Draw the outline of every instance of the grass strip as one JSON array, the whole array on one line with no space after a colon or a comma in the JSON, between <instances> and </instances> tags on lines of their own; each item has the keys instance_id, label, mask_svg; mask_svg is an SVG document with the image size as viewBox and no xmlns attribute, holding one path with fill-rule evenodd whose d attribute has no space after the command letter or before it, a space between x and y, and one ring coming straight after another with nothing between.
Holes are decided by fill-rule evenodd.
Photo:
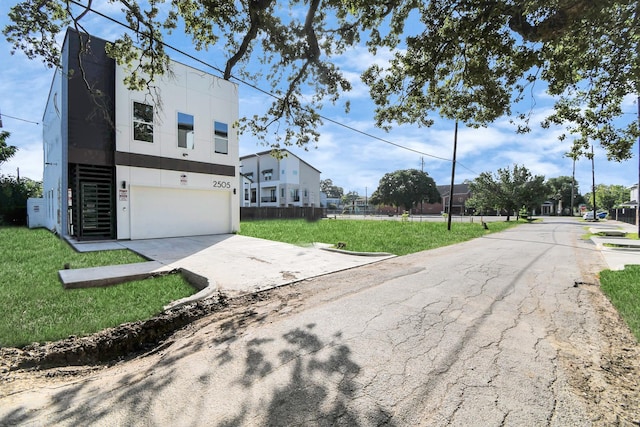
<instances>
[{"instance_id":1,"label":"grass strip","mask_svg":"<svg viewBox=\"0 0 640 427\"><path fill-rule=\"evenodd\" d=\"M261 220L241 223L240 234L247 236L300 245L306 245L316 242L336 245L339 241L346 245L344 249L357 252L386 252L398 255L404 255L421 251L458 243L482 236L492 232L501 231L520 223L515 221L488 223L488 231L479 223L454 223L448 232L446 222L414 222L362 220L325 220L310 222L302 220Z\"/></svg>"},{"instance_id":2,"label":"grass strip","mask_svg":"<svg viewBox=\"0 0 640 427\"><path fill-rule=\"evenodd\" d=\"M600 273L600 278L601 288L625 321L638 341L640 341L640 265L627 265L624 269L619 271L605 270Z\"/></svg>"}]
</instances>

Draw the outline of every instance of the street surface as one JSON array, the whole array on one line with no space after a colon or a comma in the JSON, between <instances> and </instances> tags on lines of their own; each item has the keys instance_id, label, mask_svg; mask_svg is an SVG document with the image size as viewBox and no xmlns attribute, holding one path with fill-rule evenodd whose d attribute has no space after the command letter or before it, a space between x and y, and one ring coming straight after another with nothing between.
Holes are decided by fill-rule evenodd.
<instances>
[{"instance_id":1,"label":"street surface","mask_svg":"<svg viewBox=\"0 0 640 427\"><path fill-rule=\"evenodd\" d=\"M602 256L591 243L581 240L586 225L573 220L545 218L543 223L526 224L462 244L414 254L318 278L276 290L242 309L201 320L179 333L157 351L113 366L66 377L58 373L52 378L39 378L8 395L0 391L0 425L185 426L378 426L546 426L631 425L639 419L636 395L622 395L637 386L637 372L631 371L627 380L622 373L614 390L602 366L612 347L604 341L607 329L621 328L608 310L615 328L603 323L602 306L609 310L597 287L595 274L605 268Z\"/></svg>"}]
</instances>

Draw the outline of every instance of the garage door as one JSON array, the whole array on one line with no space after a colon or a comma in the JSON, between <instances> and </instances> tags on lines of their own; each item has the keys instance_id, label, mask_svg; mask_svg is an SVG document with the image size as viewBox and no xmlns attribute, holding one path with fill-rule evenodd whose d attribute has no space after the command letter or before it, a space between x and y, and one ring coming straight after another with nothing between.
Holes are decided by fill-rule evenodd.
<instances>
[{"instance_id":1,"label":"garage door","mask_svg":"<svg viewBox=\"0 0 640 427\"><path fill-rule=\"evenodd\" d=\"M131 239L140 239L229 233L231 229L230 208L231 192L176 189L132 186L130 199Z\"/></svg>"}]
</instances>

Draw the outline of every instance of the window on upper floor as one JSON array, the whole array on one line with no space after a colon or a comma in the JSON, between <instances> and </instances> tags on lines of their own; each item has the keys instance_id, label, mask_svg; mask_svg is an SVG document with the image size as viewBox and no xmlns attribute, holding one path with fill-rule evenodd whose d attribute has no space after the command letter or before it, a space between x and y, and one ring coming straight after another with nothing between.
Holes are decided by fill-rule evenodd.
<instances>
[{"instance_id":1,"label":"window on upper floor","mask_svg":"<svg viewBox=\"0 0 640 427\"><path fill-rule=\"evenodd\" d=\"M224 154L228 154L228 125L225 123L214 121L214 149L215 153Z\"/></svg>"},{"instance_id":2,"label":"window on upper floor","mask_svg":"<svg viewBox=\"0 0 640 427\"><path fill-rule=\"evenodd\" d=\"M264 181L268 181L272 180L273 173L273 169L269 169L267 170L262 171Z\"/></svg>"},{"instance_id":3,"label":"window on upper floor","mask_svg":"<svg viewBox=\"0 0 640 427\"><path fill-rule=\"evenodd\" d=\"M194 116L189 114L178 112L178 124L177 128L178 132L178 147L183 148L190 149L194 149Z\"/></svg>"},{"instance_id":4,"label":"window on upper floor","mask_svg":"<svg viewBox=\"0 0 640 427\"><path fill-rule=\"evenodd\" d=\"M133 101L133 140L153 143L153 137L154 133L153 130L154 108L152 105L137 102Z\"/></svg>"}]
</instances>

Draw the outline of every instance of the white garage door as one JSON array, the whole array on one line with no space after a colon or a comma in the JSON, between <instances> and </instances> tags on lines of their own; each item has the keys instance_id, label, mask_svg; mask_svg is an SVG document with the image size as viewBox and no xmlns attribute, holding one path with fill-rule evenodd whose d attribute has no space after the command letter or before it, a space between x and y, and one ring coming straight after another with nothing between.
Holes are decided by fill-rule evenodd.
<instances>
[{"instance_id":1,"label":"white garage door","mask_svg":"<svg viewBox=\"0 0 640 427\"><path fill-rule=\"evenodd\" d=\"M230 233L231 229L230 209L231 197L230 192L159 188L151 187L136 187L132 186L130 200L131 239L138 239Z\"/></svg>"}]
</instances>

